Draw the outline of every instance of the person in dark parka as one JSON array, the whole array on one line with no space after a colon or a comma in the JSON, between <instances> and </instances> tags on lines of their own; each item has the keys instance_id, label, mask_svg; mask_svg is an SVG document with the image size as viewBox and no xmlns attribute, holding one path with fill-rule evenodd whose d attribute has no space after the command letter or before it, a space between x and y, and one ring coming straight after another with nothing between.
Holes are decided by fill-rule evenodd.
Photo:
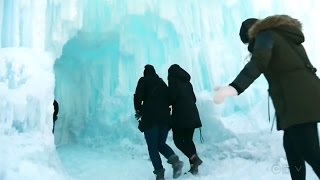
<instances>
[{"instance_id":1,"label":"person in dark parka","mask_svg":"<svg viewBox=\"0 0 320 180\"><path fill-rule=\"evenodd\" d=\"M316 174L320 179L320 151L317 124L320 120L320 81L316 74L316 68L313 67L302 44L305 40L302 31L302 25L298 20L286 15L274 15L261 20L253 18L248 19L242 23L240 34L241 40L245 43L249 43L248 50L252 55L251 59L231 84L225 87L217 88L214 101L221 104L226 97L239 95L244 91L263 73L269 85L269 94L275 107L278 130L284 130L283 143L289 166L291 176L293 180L305 180L306 176L305 161L310 164Z\"/></svg>"},{"instance_id":2,"label":"person in dark parka","mask_svg":"<svg viewBox=\"0 0 320 180\"><path fill-rule=\"evenodd\" d=\"M144 71L144 76L139 79L134 96L134 105L136 112L136 116L138 119L141 115L141 121L140 130L144 132L145 137L148 148L150 158L154 167L154 174L156 174L156 180L164 180L164 170L159 153L159 152L168 159L168 163L172 164L173 172L173 178L177 178L181 175L181 171L183 166L183 162L179 160L178 156L174 152L166 143L167 136L170 129L170 112L169 105L168 88L164 81L157 75L155 70L152 65L146 65Z\"/></svg>"},{"instance_id":3,"label":"person in dark parka","mask_svg":"<svg viewBox=\"0 0 320 180\"><path fill-rule=\"evenodd\" d=\"M52 133L54 133L55 123L56 122L58 118L59 108L59 107L58 103L55 99L53 103L54 108L53 119L53 126Z\"/></svg>"},{"instance_id":4,"label":"person in dark parka","mask_svg":"<svg viewBox=\"0 0 320 180\"><path fill-rule=\"evenodd\" d=\"M182 151L189 159L190 165L191 167L189 171L193 174L198 174L198 165L202 164L202 160L198 157L195 145L193 139L194 130L202 126L200 119L199 113L196 104L196 97L194 93L192 85L190 82L191 77L188 73L177 64L172 64L168 70L168 77L170 100L172 107L173 129L172 127L173 134L173 138L174 142L178 149Z\"/></svg>"}]
</instances>

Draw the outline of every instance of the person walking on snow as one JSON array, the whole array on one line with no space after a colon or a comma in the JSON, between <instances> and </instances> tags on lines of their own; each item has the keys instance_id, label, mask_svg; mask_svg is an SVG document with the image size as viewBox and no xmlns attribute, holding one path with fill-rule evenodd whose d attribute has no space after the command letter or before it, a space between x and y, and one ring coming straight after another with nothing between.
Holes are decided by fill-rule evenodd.
<instances>
[{"instance_id":1,"label":"person walking on snow","mask_svg":"<svg viewBox=\"0 0 320 180\"><path fill-rule=\"evenodd\" d=\"M225 87L219 87L215 89L214 102L219 104L223 102L226 97L239 95L244 91L263 73L269 85L269 94L273 102L276 113L276 122L278 130L284 130L283 141L284 150L285 150L291 176L293 180L305 180L306 176L306 171L305 162L311 165L318 178L320 178L320 151L317 124L320 120L320 81L316 74L316 68L313 67L302 44L305 39L302 30L302 25L298 20L286 15L274 15L261 20L251 18L244 21L240 29L240 37L243 43L249 43L248 49L251 54L251 59L245 66L232 83Z\"/></svg>"},{"instance_id":2,"label":"person walking on snow","mask_svg":"<svg viewBox=\"0 0 320 180\"><path fill-rule=\"evenodd\" d=\"M58 118L59 108L59 107L58 103L55 99L53 103L54 108L53 119L53 126L52 133L54 133L55 126L55 122L56 122Z\"/></svg>"},{"instance_id":3,"label":"person walking on snow","mask_svg":"<svg viewBox=\"0 0 320 180\"><path fill-rule=\"evenodd\" d=\"M134 96L134 107L136 111L136 117L138 120L141 116L141 119L139 127L140 131L144 132L145 139L147 144L150 158L154 168L154 173L156 176L156 180L164 180L164 172L165 170L162 165L161 158L159 152L168 160L167 162L171 164L173 169L173 178L177 178L181 175L183 163L170 147L166 143L167 136L170 129L170 118L169 99L168 88L164 81L157 75L155 70L152 65L146 65L144 71L144 76L139 79Z\"/></svg>"},{"instance_id":4,"label":"person walking on snow","mask_svg":"<svg viewBox=\"0 0 320 180\"><path fill-rule=\"evenodd\" d=\"M196 97L194 93L192 85L190 82L191 76L182 68L176 64L172 64L168 70L168 74L169 94L170 100L172 107L172 111L173 129L172 127L173 135L173 139L175 144L178 149L182 151L184 155L188 157L190 164L190 168L189 172L193 174L198 174L198 166L202 164L202 160L198 157L195 145L193 141L193 137L195 129L202 126L198 110L196 104Z\"/></svg>"}]
</instances>

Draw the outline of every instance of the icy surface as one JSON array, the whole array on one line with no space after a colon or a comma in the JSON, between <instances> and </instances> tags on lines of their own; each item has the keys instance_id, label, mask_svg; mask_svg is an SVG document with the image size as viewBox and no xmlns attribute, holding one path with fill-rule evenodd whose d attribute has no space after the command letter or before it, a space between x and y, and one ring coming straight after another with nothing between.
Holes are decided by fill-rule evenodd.
<instances>
[{"instance_id":1,"label":"icy surface","mask_svg":"<svg viewBox=\"0 0 320 180\"><path fill-rule=\"evenodd\" d=\"M198 101L198 106L203 124L202 132L205 140L204 144L200 143L198 129L194 135L200 156L204 159L199 178L186 175L182 179L239 179L243 180L260 179L274 179L285 180L290 178L282 145L282 132L270 131L271 125L268 121L268 106L267 84L262 76L244 93L238 97L229 99L225 104L217 106L212 103L212 90L215 86L228 84L245 64L248 54L246 48L240 41L238 34L241 23L244 19L251 17L261 18L275 14L288 14L302 21L306 38L305 47L313 64L320 70L318 46L320 28L317 24L319 13L320 2L316 0L270 0L266 1L244 0L217 0L213 1L181 0L0 0L0 180L30 179L34 180L79 179L154 179L143 136L136 128L137 124L133 115L133 94L138 78L142 75L143 67L146 63L153 64L161 77L166 80L168 66L176 62L190 72ZM56 133L52 136L52 102L55 97L60 105L59 119L56 124ZM163 163L166 169L166 178L170 180L172 173L170 167L163 158ZM308 166L308 179L317 179ZM184 171L189 169L187 158L181 158L185 163ZM171 133L168 138L168 143L174 148ZM175 147L175 152L184 157Z\"/></svg>"},{"instance_id":2,"label":"icy surface","mask_svg":"<svg viewBox=\"0 0 320 180\"><path fill-rule=\"evenodd\" d=\"M2 48L0 51L0 142L0 179L16 180L21 179L63 179L65 176L62 169L54 147L54 140L51 133L52 121L50 121L52 117L53 108L52 104L53 100L53 93L54 77L52 69L53 59L50 54L44 52L26 48Z\"/></svg>"}]
</instances>

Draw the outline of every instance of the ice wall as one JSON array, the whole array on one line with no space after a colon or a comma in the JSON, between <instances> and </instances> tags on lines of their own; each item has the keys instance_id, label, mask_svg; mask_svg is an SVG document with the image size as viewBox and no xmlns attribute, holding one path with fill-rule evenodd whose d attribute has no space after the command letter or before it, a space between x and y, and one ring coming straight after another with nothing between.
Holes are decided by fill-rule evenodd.
<instances>
[{"instance_id":1,"label":"ice wall","mask_svg":"<svg viewBox=\"0 0 320 180\"><path fill-rule=\"evenodd\" d=\"M53 89L54 81L52 67L53 60L49 54L32 50L27 48L2 48L0 51L0 67L1 71L0 78L0 87L1 113L0 118L1 122L0 133L8 135L14 134L16 132L45 131L50 130L47 124L51 123L47 120L50 118L52 111L52 106L48 106L51 104L43 100L53 99Z\"/></svg>"},{"instance_id":2,"label":"ice wall","mask_svg":"<svg viewBox=\"0 0 320 180\"><path fill-rule=\"evenodd\" d=\"M46 178L53 179L63 179L63 171L59 166L58 159L55 153L53 137L51 133L52 125L52 114L53 110L52 103L53 96L54 76L52 66L54 60L50 54L32 49L19 47L21 48L0 48L0 145L0 179L6 180L7 179L13 180L24 179L42 179Z\"/></svg>"},{"instance_id":3,"label":"ice wall","mask_svg":"<svg viewBox=\"0 0 320 180\"><path fill-rule=\"evenodd\" d=\"M246 47L239 41L238 30L243 19L250 17L262 18L274 14L289 14L303 21L306 40L305 46L313 63L320 69L316 43L320 40L318 33L320 29L317 24L319 1L279 0L260 1L250 0L218 0L214 1L178 0L17 0L0 0L0 154L0 179L62 179L64 175L56 159L51 131L52 122L51 115L52 111L53 89L61 108L57 125L56 140L58 144L79 142L96 146L100 143L105 145L121 142L142 143L143 139L137 130L133 116L132 95L138 78L142 75L143 67L148 62L155 66L160 76L166 79L168 66L173 63L178 63L190 73L198 98L198 104L205 127L203 133L208 142L215 143L244 132L266 131L269 127L267 120L267 100L266 85L263 78L240 97L231 100L219 107L211 105L212 88L217 85L229 83L245 63ZM39 176L39 171L45 174L50 176ZM231 116L231 120L222 119Z\"/></svg>"},{"instance_id":4,"label":"ice wall","mask_svg":"<svg viewBox=\"0 0 320 180\"><path fill-rule=\"evenodd\" d=\"M304 23L306 38L306 47L311 59L317 59L315 35L319 28L310 20L316 16L316 8L320 4L314 0L304 4L299 1L266 1L262 3L254 1L198 1L188 0L183 2L170 0L152 1L148 0L126 1L88 1L83 1L83 26L74 38L69 40L64 47L62 55L55 63L56 81L55 94L62 108L60 120L57 124L56 140L60 144L77 141L87 141L96 145L95 139L101 142L115 143L125 138L135 141L138 137L133 116L132 97L137 81L142 74L143 66L148 63L153 64L161 77L166 80L168 66L177 62L191 74L194 87L200 100L198 103L204 123L209 127L222 130L217 132L217 137L227 131L222 124L230 129L229 122L221 122L217 117L231 115L245 120L231 123L243 128L248 127L243 130L239 128L232 130L236 132L251 131L256 132L262 130L269 129L267 113L267 86L263 77L261 78L241 96L233 99L221 106L213 106L211 100L213 86L230 83L246 62L247 50L240 40L238 34L241 22L248 17L262 18L274 14L288 14L300 19ZM312 62L319 67L319 61Z\"/></svg>"},{"instance_id":5,"label":"ice wall","mask_svg":"<svg viewBox=\"0 0 320 180\"><path fill-rule=\"evenodd\" d=\"M0 145L0 179L4 180L8 179L12 180L21 179L63 179L66 177L62 169L54 147L54 140L51 132L52 126L52 115L53 109L52 105L54 94L54 79L53 66L55 59L61 52L62 47L65 41L69 39L81 25L81 16L77 14L81 4L77 4L77 1L69 1L23 0L0 0Z\"/></svg>"},{"instance_id":6,"label":"ice wall","mask_svg":"<svg viewBox=\"0 0 320 180\"><path fill-rule=\"evenodd\" d=\"M27 47L43 51L47 50L48 51L54 53L54 55L59 56L61 52L62 47L67 40L74 35L74 33L82 26L82 5L81 1L75 0L62 1L60 0L0 0L0 48L11 47Z\"/></svg>"}]
</instances>

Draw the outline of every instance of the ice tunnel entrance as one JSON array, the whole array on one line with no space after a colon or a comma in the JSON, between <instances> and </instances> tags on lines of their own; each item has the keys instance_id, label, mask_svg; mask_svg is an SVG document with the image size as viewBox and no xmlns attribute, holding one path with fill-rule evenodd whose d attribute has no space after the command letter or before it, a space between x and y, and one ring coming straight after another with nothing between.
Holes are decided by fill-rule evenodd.
<instances>
[{"instance_id":1,"label":"ice tunnel entrance","mask_svg":"<svg viewBox=\"0 0 320 180\"><path fill-rule=\"evenodd\" d=\"M132 15L124 17L122 21L118 25L114 25L107 31L93 30L79 31L76 36L71 39L64 45L62 54L56 61L54 66L55 78L55 98L59 103L60 109L59 114L59 118L56 124L55 135L56 144L67 144L72 142L89 143L93 144L100 143L104 143L117 141L123 138L128 138L132 141L137 141L137 137L132 134L138 134L133 116L133 95L137 81L141 77L144 65L150 63L156 67L159 75L165 79L170 58L175 56L174 51L179 48L179 40L173 25L169 22L152 13L147 13L143 15Z\"/></svg>"},{"instance_id":2,"label":"ice tunnel entrance","mask_svg":"<svg viewBox=\"0 0 320 180\"><path fill-rule=\"evenodd\" d=\"M54 96L59 103L59 118L56 123L55 130L55 144L63 166L69 174L77 179L88 179L90 175L95 174L91 171L83 174L75 173L81 171L76 168L89 167L100 173L105 171L110 177L129 176L117 174L124 171L118 166L113 166L114 161L124 161L129 164L144 163L148 158L143 136L137 128L137 123L134 118L133 95L137 81L141 77L144 65L150 63L157 67L158 74L165 78L170 58L176 56L174 52L179 46L179 38L171 23L153 14L147 13L143 15L133 15L124 17L120 24L112 26L108 32L92 31L80 31L64 45L61 56L57 59L54 66L55 80ZM143 174L146 169L142 168L135 178L130 175L133 179L139 179L139 174ZM151 164L146 170L152 172ZM74 167L74 163L82 165ZM134 157L143 157L138 160ZM110 172L116 173L110 176Z\"/></svg>"},{"instance_id":3,"label":"ice tunnel entrance","mask_svg":"<svg viewBox=\"0 0 320 180\"><path fill-rule=\"evenodd\" d=\"M117 33L99 34L95 34L79 32L77 36L68 41L65 45L61 57L56 62L54 67L56 78L55 97L58 102L60 107L59 118L56 125L56 139L59 144L78 141L82 138L99 134L100 137L104 132L109 133L106 127L115 122L118 118L118 113L115 109L115 101L117 94L117 86L119 82L119 42L119 36ZM125 111L126 107L119 107L119 103L116 108L120 111Z\"/></svg>"},{"instance_id":4,"label":"ice tunnel entrance","mask_svg":"<svg viewBox=\"0 0 320 180\"><path fill-rule=\"evenodd\" d=\"M57 59L54 66L55 80L55 98L59 103L59 118L56 124L54 136L58 154L64 168L69 174L77 179L89 179L92 174L113 172L112 177L123 177L123 179L140 179L141 174L149 174L152 178L152 166L149 161L148 153L144 137L137 128L137 123L134 118L133 95L138 79L142 76L144 64L153 64L158 74L166 81L168 67L175 63L190 67L193 63L192 58L186 58L185 47L186 43L170 21L161 18L157 15L147 12L142 15L130 15L122 18L121 23L111 25L109 30L105 31L84 29L64 45L61 56ZM212 106L210 102L199 96L198 105L204 127L208 128L215 127L214 133L209 129L203 129L204 136L211 137L205 140L215 143L231 139L235 136L218 121L213 121L210 114ZM122 166L113 166L120 162L125 162L134 166L141 164L146 165L134 175L123 174ZM169 133L168 143L174 148L176 152L182 154L176 148ZM201 82L195 75L195 87L199 89ZM199 143L199 130L195 134L195 139ZM83 174L79 174L82 168L90 169L94 171L83 171ZM99 176L109 176L107 173ZM200 153L206 149L201 148ZM165 168L170 168L167 163ZM188 70L195 70L195 67ZM75 168L75 164L80 165Z\"/></svg>"}]
</instances>

